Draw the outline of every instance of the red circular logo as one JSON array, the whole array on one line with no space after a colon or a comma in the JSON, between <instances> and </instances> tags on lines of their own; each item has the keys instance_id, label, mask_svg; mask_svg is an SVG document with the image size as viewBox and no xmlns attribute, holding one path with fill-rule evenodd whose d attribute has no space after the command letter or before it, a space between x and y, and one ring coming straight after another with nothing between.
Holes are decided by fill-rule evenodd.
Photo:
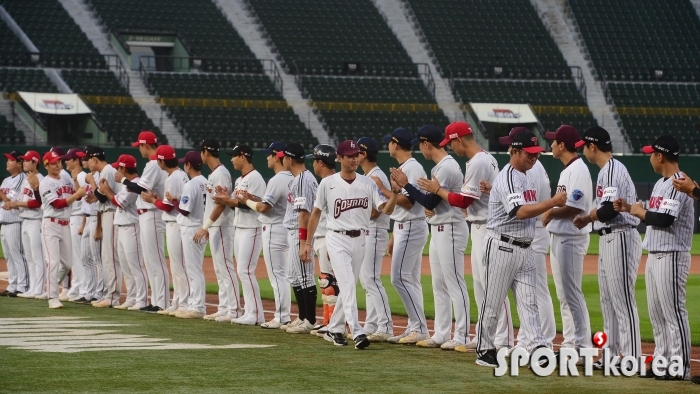
<instances>
[{"instance_id":1,"label":"red circular logo","mask_svg":"<svg viewBox=\"0 0 700 394\"><path fill-rule=\"evenodd\" d=\"M592 340L593 344L598 348L601 348L606 344L607 340L607 336L604 332L600 331L598 332L597 332L593 335Z\"/></svg>"}]
</instances>

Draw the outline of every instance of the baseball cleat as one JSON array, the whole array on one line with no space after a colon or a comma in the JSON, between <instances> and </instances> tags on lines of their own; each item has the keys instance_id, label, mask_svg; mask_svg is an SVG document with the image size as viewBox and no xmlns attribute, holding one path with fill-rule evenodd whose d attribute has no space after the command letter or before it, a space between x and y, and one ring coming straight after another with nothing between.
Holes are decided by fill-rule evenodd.
<instances>
[{"instance_id":1,"label":"baseball cleat","mask_svg":"<svg viewBox=\"0 0 700 394\"><path fill-rule=\"evenodd\" d=\"M68 290L64 288L61 292L58 299L63 302L65 302L69 301L69 299Z\"/></svg>"},{"instance_id":2,"label":"baseball cleat","mask_svg":"<svg viewBox=\"0 0 700 394\"><path fill-rule=\"evenodd\" d=\"M310 334L316 336L320 335L319 334L319 330L320 330L325 327L326 327L325 325L317 323L311 331ZM326 334L322 332L321 337Z\"/></svg>"},{"instance_id":3,"label":"baseball cleat","mask_svg":"<svg viewBox=\"0 0 700 394\"><path fill-rule=\"evenodd\" d=\"M167 309L161 309L156 312L158 314L167 316L168 315L171 313L171 310L166 308Z\"/></svg>"},{"instance_id":4,"label":"baseball cleat","mask_svg":"<svg viewBox=\"0 0 700 394\"><path fill-rule=\"evenodd\" d=\"M112 308L113 306L109 300L103 300L91 306L98 308ZM116 305L114 306L119 306L117 305Z\"/></svg>"},{"instance_id":5,"label":"baseball cleat","mask_svg":"<svg viewBox=\"0 0 700 394\"><path fill-rule=\"evenodd\" d=\"M409 335L409 332L407 331L403 333L398 335L387 338L387 342L389 343L398 344L400 340Z\"/></svg>"},{"instance_id":6,"label":"baseball cleat","mask_svg":"<svg viewBox=\"0 0 700 394\"><path fill-rule=\"evenodd\" d=\"M366 348L370 346L370 342L365 334L361 334L354 338L355 345L355 349L361 350Z\"/></svg>"},{"instance_id":7,"label":"baseball cleat","mask_svg":"<svg viewBox=\"0 0 700 394\"><path fill-rule=\"evenodd\" d=\"M310 332L313 327L313 325L306 320L305 319L302 323L294 327L291 327L286 330L287 333L298 334L306 334L310 333Z\"/></svg>"},{"instance_id":8,"label":"baseball cleat","mask_svg":"<svg viewBox=\"0 0 700 394\"><path fill-rule=\"evenodd\" d=\"M127 310L132 311L140 311L140 310L145 307L141 304L135 304L137 305L133 305L127 308Z\"/></svg>"},{"instance_id":9,"label":"baseball cleat","mask_svg":"<svg viewBox=\"0 0 700 394\"><path fill-rule=\"evenodd\" d=\"M230 314L225 314L225 315L215 318L215 321L219 323L230 323L234 318L234 316Z\"/></svg>"},{"instance_id":10,"label":"baseball cleat","mask_svg":"<svg viewBox=\"0 0 700 394\"><path fill-rule=\"evenodd\" d=\"M234 324L253 326L257 325L257 319L255 316L249 315L244 315L244 316L234 319L232 319L231 323Z\"/></svg>"},{"instance_id":11,"label":"baseball cleat","mask_svg":"<svg viewBox=\"0 0 700 394\"><path fill-rule=\"evenodd\" d=\"M274 319L265 323L261 324L261 328L266 329L280 329L283 325L287 325L292 323L290 322L282 323Z\"/></svg>"},{"instance_id":12,"label":"baseball cleat","mask_svg":"<svg viewBox=\"0 0 700 394\"><path fill-rule=\"evenodd\" d=\"M371 342L388 342L386 341L394 335L390 334L381 332L375 332L375 333L368 336L368 340Z\"/></svg>"},{"instance_id":13,"label":"baseball cleat","mask_svg":"<svg viewBox=\"0 0 700 394\"><path fill-rule=\"evenodd\" d=\"M489 367L497 367L498 365L496 357L496 349L490 349L477 358L476 363L477 365Z\"/></svg>"},{"instance_id":14,"label":"baseball cleat","mask_svg":"<svg viewBox=\"0 0 700 394\"><path fill-rule=\"evenodd\" d=\"M229 312L225 311L216 311L218 312L209 315L205 315L203 319L206 320L210 321L214 321L219 317L224 316Z\"/></svg>"},{"instance_id":15,"label":"baseball cleat","mask_svg":"<svg viewBox=\"0 0 700 394\"><path fill-rule=\"evenodd\" d=\"M26 298L28 299L37 297L36 296L36 294L30 292L27 292L23 293L16 295L21 298Z\"/></svg>"},{"instance_id":16,"label":"baseball cleat","mask_svg":"<svg viewBox=\"0 0 700 394\"><path fill-rule=\"evenodd\" d=\"M10 292L7 289L5 290L1 292L0 291L0 296L8 296L6 295Z\"/></svg>"},{"instance_id":17,"label":"baseball cleat","mask_svg":"<svg viewBox=\"0 0 700 394\"><path fill-rule=\"evenodd\" d=\"M131 301L127 301L122 304L114 307L114 309L122 310L126 310L134 306L134 305Z\"/></svg>"},{"instance_id":18,"label":"baseball cleat","mask_svg":"<svg viewBox=\"0 0 700 394\"><path fill-rule=\"evenodd\" d=\"M101 298L97 299L91 300L90 304L93 305L100 302L104 300L103 298Z\"/></svg>"},{"instance_id":19,"label":"baseball cleat","mask_svg":"<svg viewBox=\"0 0 700 394\"><path fill-rule=\"evenodd\" d=\"M201 319L204 317L204 313L196 311L190 310L189 311L179 312L175 313L175 317L185 319Z\"/></svg>"},{"instance_id":20,"label":"baseball cleat","mask_svg":"<svg viewBox=\"0 0 700 394\"><path fill-rule=\"evenodd\" d=\"M278 328L284 331L291 327L295 327L303 322L303 321L298 318L296 319L290 323L284 324Z\"/></svg>"},{"instance_id":21,"label":"baseball cleat","mask_svg":"<svg viewBox=\"0 0 700 394\"><path fill-rule=\"evenodd\" d=\"M63 308L63 304L61 303L60 299L54 298L48 301L49 308L52 309L59 309Z\"/></svg>"},{"instance_id":22,"label":"baseball cleat","mask_svg":"<svg viewBox=\"0 0 700 394\"><path fill-rule=\"evenodd\" d=\"M416 331L412 331L411 333L398 341L399 344L415 344L420 341L425 340L429 338L429 334L422 334Z\"/></svg>"},{"instance_id":23,"label":"baseball cleat","mask_svg":"<svg viewBox=\"0 0 700 394\"><path fill-rule=\"evenodd\" d=\"M454 340L450 340L440 345L440 348L443 350L448 350L450 351L455 350L456 346L465 345L461 343Z\"/></svg>"},{"instance_id":24,"label":"baseball cleat","mask_svg":"<svg viewBox=\"0 0 700 394\"><path fill-rule=\"evenodd\" d=\"M332 343L336 346L346 346L349 344L348 343L344 337L344 334L340 333L332 333L327 331L324 335L323 338L327 341Z\"/></svg>"},{"instance_id":25,"label":"baseball cleat","mask_svg":"<svg viewBox=\"0 0 700 394\"><path fill-rule=\"evenodd\" d=\"M8 291L7 296L13 298L19 297L17 296L20 294L22 293L18 291L13 291L15 292L9 292Z\"/></svg>"},{"instance_id":26,"label":"baseball cleat","mask_svg":"<svg viewBox=\"0 0 700 394\"><path fill-rule=\"evenodd\" d=\"M169 312L169 316L177 316L177 314L187 313L187 309L183 309L179 308L180 309L176 309Z\"/></svg>"},{"instance_id":27,"label":"baseball cleat","mask_svg":"<svg viewBox=\"0 0 700 394\"><path fill-rule=\"evenodd\" d=\"M35 299L42 300L49 300L48 293L42 293L44 294L37 295L35 298Z\"/></svg>"},{"instance_id":28,"label":"baseball cleat","mask_svg":"<svg viewBox=\"0 0 700 394\"><path fill-rule=\"evenodd\" d=\"M329 330L327 326L324 326L317 331L316 336L321 337L319 338L324 338L325 334L330 331Z\"/></svg>"},{"instance_id":29,"label":"baseball cleat","mask_svg":"<svg viewBox=\"0 0 700 394\"><path fill-rule=\"evenodd\" d=\"M416 346L418 347L429 348L437 348L441 347L442 344L439 343L430 338L416 342Z\"/></svg>"}]
</instances>

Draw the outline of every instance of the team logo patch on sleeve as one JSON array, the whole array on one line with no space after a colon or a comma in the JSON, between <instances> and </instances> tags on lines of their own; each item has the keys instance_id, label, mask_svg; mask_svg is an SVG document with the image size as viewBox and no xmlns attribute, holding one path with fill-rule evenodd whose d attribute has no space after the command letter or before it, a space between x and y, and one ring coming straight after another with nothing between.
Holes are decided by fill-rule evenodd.
<instances>
[{"instance_id":1,"label":"team logo patch on sleeve","mask_svg":"<svg viewBox=\"0 0 700 394\"><path fill-rule=\"evenodd\" d=\"M571 199L574 201L579 201L584 197L584 193L580 190L579 189L575 189L572 193L571 195Z\"/></svg>"},{"instance_id":2,"label":"team logo patch on sleeve","mask_svg":"<svg viewBox=\"0 0 700 394\"><path fill-rule=\"evenodd\" d=\"M181 199L181 203L183 204L187 204L189 201L189 197L187 196L182 196Z\"/></svg>"}]
</instances>

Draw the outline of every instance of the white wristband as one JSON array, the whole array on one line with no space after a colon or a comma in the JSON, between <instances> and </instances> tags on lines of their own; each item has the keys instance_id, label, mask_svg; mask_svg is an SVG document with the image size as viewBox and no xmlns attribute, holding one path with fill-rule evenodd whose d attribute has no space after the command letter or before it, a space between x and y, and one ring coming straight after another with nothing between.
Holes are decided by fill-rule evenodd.
<instances>
[{"instance_id":1,"label":"white wristband","mask_svg":"<svg viewBox=\"0 0 700 394\"><path fill-rule=\"evenodd\" d=\"M208 230L211 225L214 223L209 217L204 223L202 227L203 229Z\"/></svg>"},{"instance_id":2,"label":"white wristband","mask_svg":"<svg viewBox=\"0 0 700 394\"><path fill-rule=\"evenodd\" d=\"M254 211L258 212L257 211L257 202L253 201L249 199L249 200L246 201L246 205Z\"/></svg>"}]
</instances>

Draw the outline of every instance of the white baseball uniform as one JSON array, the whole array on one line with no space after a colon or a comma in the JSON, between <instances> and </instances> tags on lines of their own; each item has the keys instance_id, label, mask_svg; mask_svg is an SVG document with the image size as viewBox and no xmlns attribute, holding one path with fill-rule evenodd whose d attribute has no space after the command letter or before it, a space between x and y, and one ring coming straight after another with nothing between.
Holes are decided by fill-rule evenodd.
<instances>
[{"instance_id":1,"label":"white baseball uniform","mask_svg":"<svg viewBox=\"0 0 700 394\"><path fill-rule=\"evenodd\" d=\"M41 182L39 188L42 201L43 218L42 223L42 236L44 248L44 255L48 261L48 272L47 291L49 299L57 299L59 295L59 284L71 269L72 265L72 250L69 220L71 208L65 205L65 199L71 195L73 188L67 185L64 179L47 176ZM63 201L62 208L59 201ZM57 206L51 205L55 202Z\"/></svg>"},{"instance_id":2,"label":"white baseball uniform","mask_svg":"<svg viewBox=\"0 0 700 394\"><path fill-rule=\"evenodd\" d=\"M25 177L21 185L21 194L17 201L31 203L35 208L27 208L23 207L19 208L19 215L22 220L21 231L21 237L22 245L29 268L29 277L30 287L28 291L36 295L41 295L46 292L47 266L47 261L44 257L42 236L41 231L41 221L43 214L40 203L36 200L34 191ZM41 182L44 177L41 173L37 173L37 179Z\"/></svg>"},{"instance_id":3,"label":"white baseball uniform","mask_svg":"<svg viewBox=\"0 0 700 394\"><path fill-rule=\"evenodd\" d=\"M356 285L360 267L364 258L364 230L368 228L371 214L373 207L380 208L386 201L372 180L360 174L356 174L356 178L351 182L347 181L338 173L322 179L318 189L315 207L326 212L328 231L326 237L331 263L339 288L339 293L337 303L330 320L329 332L336 333L344 333L346 322L350 328L354 338L366 332L359 323L357 315Z\"/></svg>"},{"instance_id":4,"label":"white baseball uniform","mask_svg":"<svg viewBox=\"0 0 700 394\"><path fill-rule=\"evenodd\" d=\"M427 324L425 318L420 270L422 258L422 251L428 236L428 227L425 219L424 208L419 204L414 204L410 210L397 205L390 218L395 221L393 233L393 245L391 275L391 281L403 303L409 317L407 331L428 334ZM423 168L414 158L410 158L398 166L408 178L408 182L416 186L418 179L427 177ZM402 193L407 196L407 192L403 189Z\"/></svg>"},{"instance_id":5,"label":"white baseball uniform","mask_svg":"<svg viewBox=\"0 0 700 394\"><path fill-rule=\"evenodd\" d=\"M81 208L82 204L82 199L74 202L71 206L70 226L72 250L73 254L73 264L71 272L71 278L70 289L67 296L71 299L77 299L84 295L83 287L85 280L85 260L82 255L82 236L78 233L83 222L83 216ZM78 183L81 187L85 187L85 172L80 172L77 177ZM75 183L71 176L70 185L74 188Z\"/></svg>"},{"instance_id":6,"label":"white baseball uniform","mask_svg":"<svg viewBox=\"0 0 700 394\"><path fill-rule=\"evenodd\" d=\"M294 178L290 171L280 171L268 181L262 202L272 207L269 212L259 214L258 219L263 227L263 249L264 259L275 299L275 306L274 320L280 323L290 322L291 294L288 270L288 250L287 229L282 225L288 202L287 198L290 193L289 186Z\"/></svg>"},{"instance_id":7,"label":"white baseball uniform","mask_svg":"<svg viewBox=\"0 0 700 394\"><path fill-rule=\"evenodd\" d=\"M170 311L173 312L179 309L183 311L187 310L190 290L185 263L183 259L184 251L183 239L181 237L181 231L177 219L179 213L174 209L170 211L162 211L161 217L165 224L167 246L169 255L170 269L173 280L173 296ZM181 194L185 184L189 181L187 174L177 167L166 179L164 190L170 194L175 199L180 200ZM172 207L172 202L162 199L163 204ZM144 239L142 231L142 240Z\"/></svg>"},{"instance_id":8,"label":"white baseball uniform","mask_svg":"<svg viewBox=\"0 0 700 394\"><path fill-rule=\"evenodd\" d=\"M6 290L14 292L17 291L24 293L30 291L32 286L29 268L22 245L21 230L21 219L18 211L1 209L5 202L0 202L0 233L3 251L6 261L8 273L8 285ZM10 201L17 201L21 198L22 186L26 176L23 172L14 176L9 176L3 180L0 189Z\"/></svg>"},{"instance_id":9,"label":"white baseball uniform","mask_svg":"<svg viewBox=\"0 0 700 394\"><path fill-rule=\"evenodd\" d=\"M81 212L85 220L85 224L81 238L81 250L84 266L84 281L81 287L81 296L88 300L98 300L102 298L103 294L104 285L102 273L101 252L102 240L95 240L94 237L97 226L97 202L88 203L87 198L83 198L81 202ZM91 195L94 192L89 184L85 184L87 195ZM96 176L97 172L92 175Z\"/></svg>"},{"instance_id":10,"label":"white baseball uniform","mask_svg":"<svg viewBox=\"0 0 700 394\"><path fill-rule=\"evenodd\" d=\"M110 301L112 306L118 306L122 287L122 277L121 266L118 254L118 230L114 224L114 220L116 208L109 200L104 203L100 202L97 207L101 213L102 243L101 257L102 261L102 271L104 284L103 299ZM106 163L100 172L98 177L95 177L95 181L98 186L102 179L106 180L108 185L114 193L119 193L123 186L115 181L114 177L116 170L110 164Z\"/></svg>"},{"instance_id":11,"label":"white baseball uniform","mask_svg":"<svg viewBox=\"0 0 700 394\"><path fill-rule=\"evenodd\" d=\"M393 335L393 323L387 294L380 277L383 259L388 242L388 230L390 226L390 216L380 212L379 217L370 220L369 227L365 232L365 252L360 271L360 281L366 294L366 313L364 329L367 333L385 333ZM368 177L375 176L381 180L385 188L390 189L390 183L387 177L379 167L375 166L364 175Z\"/></svg>"},{"instance_id":12,"label":"white baseball uniform","mask_svg":"<svg viewBox=\"0 0 700 394\"><path fill-rule=\"evenodd\" d=\"M165 223L159 210L153 204L145 202L139 194L135 204L138 211L138 219L143 256L150 281L151 293L151 304L167 310L170 306L169 273L165 259L164 246ZM162 197L165 190L165 182L169 175L158 166L157 160L150 160L145 166L137 185Z\"/></svg>"},{"instance_id":13,"label":"white baseball uniform","mask_svg":"<svg viewBox=\"0 0 700 394\"><path fill-rule=\"evenodd\" d=\"M208 230L210 250L219 288L219 302L218 309L220 313L226 312L234 318L240 317L241 307L239 297L238 281L233 263L233 225L234 211L229 207L225 207L223 212ZM227 190L229 195L233 192L233 185L229 171L221 164L210 173L208 179L204 218L209 219L215 205L212 198L216 193L215 188L220 185Z\"/></svg>"},{"instance_id":14,"label":"white baseball uniform","mask_svg":"<svg viewBox=\"0 0 700 394\"><path fill-rule=\"evenodd\" d=\"M265 323L264 314L259 287L255 273L262 246L262 227L258 219L258 213L243 205L243 207L235 207L234 224L234 253L237 263L237 270L243 291L244 307L245 314L255 317L258 324ZM233 197L240 192L246 191L257 198L261 198L265 192L266 186L265 181L257 170L253 170L237 178L235 182Z\"/></svg>"},{"instance_id":15,"label":"white baseball uniform","mask_svg":"<svg viewBox=\"0 0 700 394\"><path fill-rule=\"evenodd\" d=\"M649 205L649 211L673 216L675 219L669 227L663 227L648 225L642 246L649 252L646 263L645 275L649 313L653 328L655 343L654 357L661 356L668 360L673 356L681 356L684 369L682 377L688 380L690 376L691 334L686 306L686 287L691 258L690 254L694 225L694 202L691 197L674 189L672 181L683 177L683 173L679 172L670 177L659 179L653 189Z\"/></svg>"},{"instance_id":16,"label":"white baseball uniform","mask_svg":"<svg viewBox=\"0 0 700 394\"><path fill-rule=\"evenodd\" d=\"M641 256L641 238L636 228L640 220L628 213L620 213L610 221L603 223L595 221L592 227L600 233L599 280L601 306L604 320L604 329L608 339L606 346L610 347L612 354L637 357L641 356L641 345L639 320L635 297L635 287ZM624 198L629 204L637 201L636 189L625 166L612 157L598 174L596 192L596 202L599 210L605 202L613 202L618 198Z\"/></svg>"},{"instance_id":17,"label":"white baseball uniform","mask_svg":"<svg viewBox=\"0 0 700 394\"><path fill-rule=\"evenodd\" d=\"M190 212L186 215L178 212L177 219L181 234L185 270L187 274L189 294L187 310L205 313L205 280L202 266L206 244L206 239L202 238L197 244L193 240L195 233L202 227L205 207L207 179L200 174L187 182L182 189L179 204L180 211Z\"/></svg>"}]
</instances>

